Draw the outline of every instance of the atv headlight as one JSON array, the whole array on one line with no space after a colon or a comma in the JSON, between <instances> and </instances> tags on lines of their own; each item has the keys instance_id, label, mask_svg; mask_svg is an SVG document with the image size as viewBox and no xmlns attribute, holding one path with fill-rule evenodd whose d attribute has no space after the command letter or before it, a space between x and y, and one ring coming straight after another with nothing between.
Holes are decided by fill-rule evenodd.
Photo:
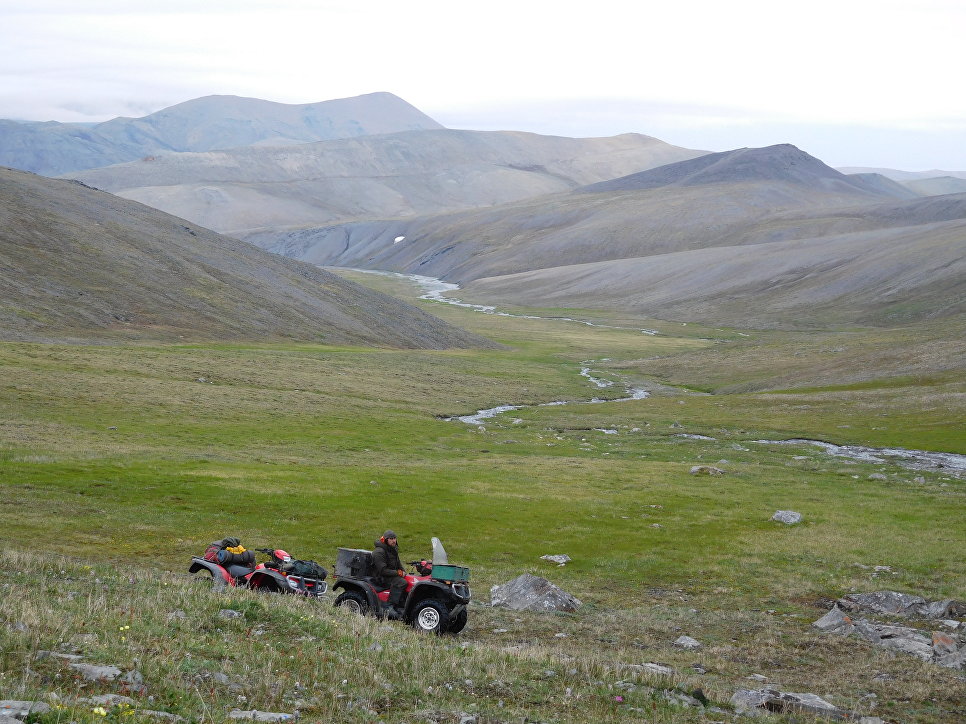
<instances>
[{"instance_id":1,"label":"atv headlight","mask_svg":"<svg viewBox=\"0 0 966 724\"><path fill-rule=\"evenodd\" d=\"M454 583L452 586L453 593L460 598L469 600L471 596L471 592L470 588L467 584L463 583Z\"/></svg>"},{"instance_id":2,"label":"atv headlight","mask_svg":"<svg viewBox=\"0 0 966 724\"><path fill-rule=\"evenodd\" d=\"M287 582L290 588L294 590L299 588L299 584L298 580L292 577L286 577Z\"/></svg>"}]
</instances>

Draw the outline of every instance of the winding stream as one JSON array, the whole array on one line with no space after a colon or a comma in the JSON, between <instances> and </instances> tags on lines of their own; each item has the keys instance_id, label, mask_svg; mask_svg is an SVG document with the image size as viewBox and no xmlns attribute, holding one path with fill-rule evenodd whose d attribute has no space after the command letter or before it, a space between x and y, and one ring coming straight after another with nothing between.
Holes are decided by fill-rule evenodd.
<instances>
[{"instance_id":1,"label":"winding stream","mask_svg":"<svg viewBox=\"0 0 966 724\"><path fill-rule=\"evenodd\" d=\"M446 297L442 295L460 290L459 284L445 282L437 278L413 274L354 268L343 268L348 271L361 272L405 279L416 283L423 291L419 298L474 310L481 313L513 318L569 322L600 328L611 329L635 329L635 328L601 324L567 317L546 317L531 315L516 314L498 311L496 306L467 303L455 298ZM641 333L654 336L659 334L658 330L640 329Z\"/></svg>"},{"instance_id":2,"label":"winding stream","mask_svg":"<svg viewBox=\"0 0 966 724\"><path fill-rule=\"evenodd\" d=\"M811 445L822 448L829 455L878 464L893 463L909 469L945 472L961 478L966 474L966 455L895 448L876 448L854 445L837 445L823 441L804 439L764 440L749 441L758 444L783 445ZM548 317L515 314L497 311L496 306L467 303L457 299L442 296L460 289L458 284L445 282L437 278L413 274L362 269L347 270L400 278L415 282L423 291L419 298L471 309L486 314L506 317L579 323L587 326L612 329L632 329L627 327L606 325L565 317ZM567 400L528 405L503 405L481 410L469 415L446 418L473 425L482 425L484 421L511 411L536 407L620 402L643 399L649 396L649 392L642 388L627 387L625 397L613 399ZM582 366L579 373L599 388L613 387L615 382L594 377L589 366ZM698 440L715 440L706 436L682 434L678 436ZM617 434L617 430L594 428L607 434ZM642 334L657 335L655 330L641 329Z\"/></svg>"}]
</instances>

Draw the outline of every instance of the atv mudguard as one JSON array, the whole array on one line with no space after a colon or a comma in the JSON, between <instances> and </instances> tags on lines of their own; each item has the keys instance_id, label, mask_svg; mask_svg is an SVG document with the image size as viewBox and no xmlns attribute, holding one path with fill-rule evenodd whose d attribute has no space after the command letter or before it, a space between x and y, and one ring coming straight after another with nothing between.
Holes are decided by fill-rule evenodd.
<instances>
[{"instance_id":1,"label":"atv mudguard","mask_svg":"<svg viewBox=\"0 0 966 724\"><path fill-rule=\"evenodd\" d=\"M271 590L276 590L281 593L293 593L285 576L276 570L268 568L256 569L248 578L248 586L251 590L265 588Z\"/></svg>"},{"instance_id":2,"label":"atv mudguard","mask_svg":"<svg viewBox=\"0 0 966 724\"><path fill-rule=\"evenodd\" d=\"M376 594L376 592L370 583L358 579L344 578L339 578L332 588L333 591L340 589L357 592L365 596L371 611L380 611L382 605Z\"/></svg>"},{"instance_id":3,"label":"atv mudguard","mask_svg":"<svg viewBox=\"0 0 966 724\"><path fill-rule=\"evenodd\" d=\"M417 581L407 596L405 603L405 615L409 616L416 604L427 598L434 598L443 602L452 611L463 605L462 600L455 596L450 586L431 580Z\"/></svg>"},{"instance_id":4,"label":"atv mudguard","mask_svg":"<svg viewBox=\"0 0 966 724\"><path fill-rule=\"evenodd\" d=\"M211 574L212 578L217 581L219 580L223 581L227 584L234 585L233 579L223 567L217 563L212 562L200 557L193 556L189 572L193 574L203 570L208 570Z\"/></svg>"}]
</instances>

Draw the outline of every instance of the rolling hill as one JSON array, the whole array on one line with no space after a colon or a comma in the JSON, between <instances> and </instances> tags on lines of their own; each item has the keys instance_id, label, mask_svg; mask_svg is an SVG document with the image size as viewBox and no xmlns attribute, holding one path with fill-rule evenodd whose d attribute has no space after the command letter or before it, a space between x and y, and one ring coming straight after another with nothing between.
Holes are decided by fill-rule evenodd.
<instances>
[{"instance_id":1,"label":"rolling hill","mask_svg":"<svg viewBox=\"0 0 966 724\"><path fill-rule=\"evenodd\" d=\"M491 208L430 217L365 222L255 236L251 240L274 252L329 265L389 269L427 274L459 282L544 268L646 256L722 246L736 246L960 219L966 214L966 208L959 197L905 200L839 173L793 147L774 146L751 153L714 154L713 174L694 174L704 157L560 194ZM790 170L785 178L778 173L783 166Z\"/></svg>"},{"instance_id":2,"label":"rolling hill","mask_svg":"<svg viewBox=\"0 0 966 724\"><path fill-rule=\"evenodd\" d=\"M11 169L0 169L0 340L51 341L211 339L324 341L328 343L424 348L493 346L487 341L445 323L395 299L345 281L314 266L268 254L244 242L225 237L153 209L68 181L51 179Z\"/></svg>"},{"instance_id":3,"label":"rolling hill","mask_svg":"<svg viewBox=\"0 0 966 724\"><path fill-rule=\"evenodd\" d=\"M576 139L515 132L484 132L449 130L425 130L330 141L279 148L251 147L203 153L172 154L70 175L85 183L164 210L216 230L244 238L260 231L323 225L362 219L410 216L494 205L565 191L632 172L698 156L704 152L680 148L646 136L630 134L608 138Z\"/></svg>"},{"instance_id":4,"label":"rolling hill","mask_svg":"<svg viewBox=\"0 0 966 724\"><path fill-rule=\"evenodd\" d=\"M261 144L284 145L418 129L438 129L442 126L401 99L389 93L374 93L361 96L309 104L294 105L234 96L209 96L188 101L140 118L118 118L97 124L43 123L0 120L0 164L47 175L55 175L131 161L151 155L174 152L194 152Z\"/></svg>"}]
</instances>

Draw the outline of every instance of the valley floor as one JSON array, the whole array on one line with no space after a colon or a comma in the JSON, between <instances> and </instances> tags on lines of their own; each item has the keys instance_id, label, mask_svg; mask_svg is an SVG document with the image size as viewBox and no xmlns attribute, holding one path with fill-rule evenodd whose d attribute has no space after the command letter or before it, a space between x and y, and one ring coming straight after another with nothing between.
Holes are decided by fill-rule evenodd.
<instances>
[{"instance_id":1,"label":"valley floor","mask_svg":"<svg viewBox=\"0 0 966 724\"><path fill-rule=\"evenodd\" d=\"M460 710L490 721L636 720L699 721L701 714L666 703L662 690L701 691L725 710L735 689L761 687L747 676L759 673L784 691L816 693L841 707L897 721L948 721L966 717L960 672L811 629L830 601L853 591L898 590L933 599L966 599L966 507L966 480L948 469L919 470L830 456L818 447L755 443L795 438L966 454L966 381L952 335L935 328L790 334L717 329L608 315L582 316L610 327L482 314L423 301L432 313L506 345L502 350L428 352L299 345L64 346L0 344L0 485L5 501L0 517L4 553L2 699L69 689L54 661L29 664L34 649L52 649L87 629L100 633L91 654L154 672L159 698L185 717L220 722L230 704L272 711L314 697L306 720L410 721L415 710L434 710L435 721L459 721ZM367 548L387 526L398 531L404 557L429 555L429 537L442 537L453 560L471 567L475 599L486 602L488 588L527 571L544 576L585 602L575 616L520 614L477 606L457 640L420 641L399 627L345 619L338 613L232 594L229 601L189 592L179 574L210 540L237 534L248 547L278 546L331 567L337 546ZM176 681L247 665L245 693L229 695L206 684L190 697L175 693ZM112 615L137 628L145 605L142 650L165 649L155 662L109 634ZM623 397L628 386L650 389L645 399L587 405L538 406L545 402ZM354 279L413 300L418 292L401 280L353 274ZM503 404L528 406L474 425L446 419ZM349 671L390 668L388 693L374 696L368 678ZM106 564L137 567L136 581L156 577L174 596L107 570ZM677 672L668 680L619 667L665 662ZM246 625L216 621L218 608L243 608ZM797 510L804 521L792 527L770 520L776 510ZM704 649L686 653L671 644L682 633L702 641ZM918 368L902 351L917 346L933 350ZM562 568L539 559L560 552L574 559ZM166 621L175 608L189 611L190 624ZM541 316L581 316L580 310L537 310ZM91 565L104 584L90 585L81 565ZM303 659L308 644L320 650L312 669ZM722 475L691 475L699 465L718 467ZM72 571L65 587L56 582L60 565ZM248 635L265 616L264 639ZM30 588L48 593L17 605ZM69 551L73 563L48 558ZM599 388L588 376L615 384Z\"/></svg>"}]
</instances>

